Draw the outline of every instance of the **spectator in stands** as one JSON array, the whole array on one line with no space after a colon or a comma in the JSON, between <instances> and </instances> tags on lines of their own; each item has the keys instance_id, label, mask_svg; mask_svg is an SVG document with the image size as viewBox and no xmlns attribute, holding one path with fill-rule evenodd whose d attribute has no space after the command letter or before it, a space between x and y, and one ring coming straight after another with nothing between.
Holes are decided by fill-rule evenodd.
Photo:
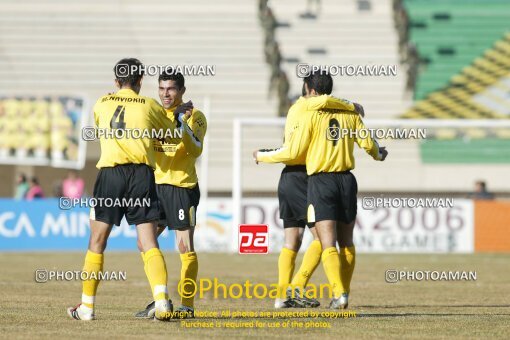
<instances>
[{"instance_id":1,"label":"spectator in stands","mask_svg":"<svg viewBox=\"0 0 510 340\"><path fill-rule=\"evenodd\" d=\"M266 12L266 10L268 7L268 0L259 0L259 11L258 13L260 21L263 21L263 18Z\"/></svg>"},{"instance_id":2,"label":"spectator in stands","mask_svg":"<svg viewBox=\"0 0 510 340\"><path fill-rule=\"evenodd\" d=\"M63 196L71 198L82 198L84 191L84 180L78 176L77 172L73 170L68 172L67 178L63 180L62 187L62 192Z\"/></svg>"},{"instance_id":3,"label":"spectator in stands","mask_svg":"<svg viewBox=\"0 0 510 340\"><path fill-rule=\"evenodd\" d=\"M42 189L36 177L32 177L30 181L30 187L26 195L26 199L28 200L32 200L38 198L44 198L44 194Z\"/></svg>"},{"instance_id":4,"label":"spectator in stands","mask_svg":"<svg viewBox=\"0 0 510 340\"><path fill-rule=\"evenodd\" d=\"M475 191L468 196L472 199L479 200L490 200L494 199L494 194L488 192L486 186L486 182L482 180L479 180L475 182Z\"/></svg>"},{"instance_id":5,"label":"spectator in stands","mask_svg":"<svg viewBox=\"0 0 510 340\"><path fill-rule=\"evenodd\" d=\"M394 20L398 35L399 39L398 44L399 42L399 50L401 62L407 59L408 50L409 26L409 20L407 12L401 1L395 1L393 5L394 12L393 13Z\"/></svg>"},{"instance_id":6,"label":"spectator in stands","mask_svg":"<svg viewBox=\"0 0 510 340\"><path fill-rule=\"evenodd\" d=\"M393 10L393 19L398 29L399 26L399 20L398 15L399 11L403 8L403 5L402 0L394 0L392 2L394 3L392 4Z\"/></svg>"},{"instance_id":7,"label":"spectator in stands","mask_svg":"<svg viewBox=\"0 0 510 340\"><path fill-rule=\"evenodd\" d=\"M268 64L272 67L276 66L275 65L279 67L279 65L281 61L281 56L277 42L273 40L267 43L266 44L264 49L266 61L267 65Z\"/></svg>"},{"instance_id":8,"label":"spectator in stands","mask_svg":"<svg viewBox=\"0 0 510 340\"><path fill-rule=\"evenodd\" d=\"M275 30L278 25L271 9L267 4L267 1L261 1L260 6L260 18L262 27L264 31L264 51L266 63L270 66L270 75L268 97L269 98L276 87L279 69L280 68L281 56L278 45L275 39Z\"/></svg>"},{"instance_id":9,"label":"spectator in stands","mask_svg":"<svg viewBox=\"0 0 510 340\"><path fill-rule=\"evenodd\" d=\"M53 197L63 197L63 189L62 191L63 181L61 180L54 180L52 184L52 191Z\"/></svg>"},{"instance_id":10,"label":"spectator in stands","mask_svg":"<svg viewBox=\"0 0 510 340\"><path fill-rule=\"evenodd\" d=\"M289 97L289 93L290 85L286 73L280 70L278 77L278 113L280 117L285 117L291 105Z\"/></svg>"},{"instance_id":11,"label":"spectator in stands","mask_svg":"<svg viewBox=\"0 0 510 340\"><path fill-rule=\"evenodd\" d=\"M289 91L290 87L288 79L281 67L282 56L280 52L279 46L275 38L275 31L278 25L277 21L271 9L268 5L268 1L261 0L259 3L259 13L262 26L264 30L265 38L264 49L265 59L270 68L270 74L268 96L269 99L273 93L276 93L278 97L278 101L277 114L281 116L285 116L290 106ZM320 4L320 1L316 1L317 9Z\"/></svg>"},{"instance_id":12,"label":"spectator in stands","mask_svg":"<svg viewBox=\"0 0 510 340\"><path fill-rule=\"evenodd\" d=\"M274 40L275 32L275 30L277 26L277 22L271 8L267 7L262 17L262 25L264 30L266 41L266 43Z\"/></svg>"},{"instance_id":13,"label":"spectator in stands","mask_svg":"<svg viewBox=\"0 0 510 340\"><path fill-rule=\"evenodd\" d=\"M281 54L277 43L275 42L269 46L269 50L267 51L267 55L268 61L270 68L270 79L269 84L268 99L273 92L277 89L278 85L278 81L280 73L282 72L280 68L281 60Z\"/></svg>"},{"instance_id":14,"label":"spectator in stands","mask_svg":"<svg viewBox=\"0 0 510 340\"><path fill-rule=\"evenodd\" d=\"M418 74L419 66L419 58L417 50L415 44L410 44L408 50L407 59L406 61L408 65L407 79L406 88L407 91L414 91Z\"/></svg>"},{"instance_id":15,"label":"spectator in stands","mask_svg":"<svg viewBox=\"0 0 510 340\"><path fill-rule=\"evenodd\" d=\"M20 200L26 198L26 195L29 189L29 185L27 181L26 175L22 173L20 173L17 178L17 183L15 195L15 199Z\"/></svg>"},{"instance_id":16,"label":"spectator in stands","mask_svg":"<svg viewBox=\"0 0 510 340\"><path fill-rule=\"evenodd\" d=\"M307 7L306 12L300 15L301 18L306 19L315 19L320 14L321 10L321 0L307 0ZM311 11L313 6L315 7L315 11Z\"/></svg>"}]
</instances>

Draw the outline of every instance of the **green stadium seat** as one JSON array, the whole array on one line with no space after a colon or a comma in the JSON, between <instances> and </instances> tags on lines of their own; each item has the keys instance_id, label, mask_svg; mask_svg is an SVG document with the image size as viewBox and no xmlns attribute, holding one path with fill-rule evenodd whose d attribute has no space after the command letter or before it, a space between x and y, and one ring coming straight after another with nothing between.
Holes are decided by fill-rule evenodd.
<instances>
[{"instance_id":1,"label":"green stadium seat","mask_svg":"<svg viewBox=\"0 0 510 340\"><path fill-rule=\"evenodd\" d=\"M421 68L416 82L415 99L422 99L435 90L441 89L448 85L453 76L460 72L476 58L482 55L484 51L492 47L493 42L503 37L510 39L510 34L508 30L510 19L510 1L502 0L404 0L404 5L408 13L410 22L410 41L416 45L421 59L427 62L426 67ZM506 41L502 41L496 46L503 51L510 51L510 45ZM494 67L481 65L485 70L493 72L496 77L502 74ZM486 84L493 80L489 77L481 79L482 83ZM499 61L498 56L494 56L495 61Z\"/></svg>"}]
</instances>

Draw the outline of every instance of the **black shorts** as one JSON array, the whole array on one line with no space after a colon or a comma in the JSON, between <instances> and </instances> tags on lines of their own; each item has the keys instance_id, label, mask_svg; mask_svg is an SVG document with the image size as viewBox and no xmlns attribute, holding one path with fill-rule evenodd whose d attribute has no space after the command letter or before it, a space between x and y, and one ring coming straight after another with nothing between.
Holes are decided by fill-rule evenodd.
<instances>
[{"instance_id":1,"label":"black shorts","mask_svg":"<svg viewBox=\"0 0 510 340\"><path fill-rule=\"evenodd\" d=\"M125 164L100 169L95 183L93 196L98 202L95 207L91 208L90 219L119 226L124 214L129 224L139 224L159 220L159 207L154 175L154 170L146 164ZM116 204L100 204L101 201L106 202L112 200L123 201L120 205Z\"/></svg>"},{"instance_id":2,"label":"black shorts","mask_svg":"<svg viewBox=\"0 0 510 340\"><path fill-rule=\"evenodd\" d=\"M296 166L286 166L282 171L278 186L278 193L280 216L283 221L284 228L293 227L297 227L304 228L307 224L306 216L307 202L307 196L308 176L306 172L306 166L302 165Z\"/></svg>"},{"instance_id":3,"label":"black shorts","mask_svg":"<svg viewBox=\"0 0 510 340\"><path fill-rule=\"evenodd\" d=\"M169 229L180 229L182 228L196 225L196 212L200 198L200 190L198 184L193 188L184 188L166 184L157 184L156 187L160 205L160 211L159 226L168 226Z\"/></svg>"},{"instance_id":4,"label":"black shorts","mask_svg":"<svg viewBox=\"0 0 510 340\"><path fill-rule=\"evenodd\" d=\"M349 223L355 220L357 212L357 183L355 177L349 170L345 172L327 173L320 173L309 176L308 184L308 221L315 222L325 220L330 220L341 221L345 223Z\"/></svg>"}]
</instances>

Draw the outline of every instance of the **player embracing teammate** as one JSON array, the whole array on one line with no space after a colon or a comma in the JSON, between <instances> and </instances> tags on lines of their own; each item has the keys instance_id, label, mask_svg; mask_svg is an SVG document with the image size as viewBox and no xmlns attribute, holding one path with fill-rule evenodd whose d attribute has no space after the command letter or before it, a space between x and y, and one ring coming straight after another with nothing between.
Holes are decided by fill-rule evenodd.
<instances>
[{"instance_id":1,"label":"player embracing teammate","mask_svg":"<svg viewBox=\"0 0 510 340\"><path fill-rule=\"evenodd\" d=\"M353 242L353 232L357 211L357 182L351 171L355 166L353 152L355 142L376 160L383 161L387 155L385 148L379 147L376 141L366 134L356 132L366 129L360 116L364 112L359 105L349 105L346 101L329 96L332 92L333 82L332 77L325 72L317 71L304 78L303 91L307 98L300 98L296 104L303 112L288 127L289 117L286 124L284 145L280 148L271 150L262 149L254 152L255 161L271 163L283 162L288 165L305 164L307 176L301 175L300 181L305 182L308 177L306 196L303 188L296 179L293 191L287 190L287 197L281 193L282 182L287 181L288 166L283 170L279 186L280 214L286 224L285 206L291 201L294 206L301 201L301 206L296 213L296 217L306 216L306 224L315 226L314 241L305 254L303 265L311 259L309 252L316 254L309 263L314 264L306 273L307 279L301 281L303 289L321 258L323 266L333 293L333 299L330 304L330 309L347 308L351 281L355 264L355 248ZM289 275L282 275L285 262L293 264L296 252L287 248L287 232L286 243L281 253L279 263L279 285L288 284L288 278L292 273L291 269L286 271ZM283 303L277 300L275 307L301 307L291 296L287 296ZM314 103L319 98L324 98L324 102L318 106ZM295 114L291 109L289 113L291 120ZM306 210L302 207L306 197ZM303 275L300 270L296 276ZM315 243L318 237L320 244ZM285 261L285 256L291 259ZM340 248L338 253L337 242ZM297 281L293 280L291 286Z\"/></svg>"},{"instance_id":2,"label":"player embracing teammate","mask_svg":"<svg viewBox=\"0 0 510 340\"><path fill-rule=\"evenodd\" d=\"M83 281L81 304L75 307L69 307L67 311L70 317L77 320L95 320L95 298L104 262L104 251L113 225L119 225L124 215L129 224L136 225L138 246L143 258L144 268L154 300L142 314L146 317L167 320L174 316L172 303L168 296L166 264L158 243L157 238L167 226L176 230L177 240L182 262L181 277L196 280L198 264L193 245L193 236L196 212L200 195L194 161L200 156L207 125L204 115L193 107L191 102L183 103L182 96L185 92L184 79L181 74L162 74L159 79L159 92L164 108L151 98L140 96L144 67L138 59L127 58L119 61L115 66L115 83L120 91L99 98L94 107L94 119L97 130L123 132L139 130L141 138L130 138L124 133L100 134L101 156L97 165L99 171L94 188L93 197L99 200L125 198L134 201L150 201L150 206L92 207L90 213L90 226L91 232L83 269L88 279ZM194 317L193 298L183 298L177 314Z\"/></svg>"},{"instance_id":3,"label":"player embracing teammate","mask_svg":"<svg viewBox=\"0 0 510 340\"><path fill-rule=\"evenodd\" d=\"M128 223L136 225L138 240L145 254L147 279L150 283L155 304L155 317L162 320L168 319L172 311L168 299L166 263L158 245L156 232L159 210L154 173L156 166L156 155L153 149L153 141L150 137L140 138L119 138L115 135L106 138L103 134L100 138L101 154L97 167L99 171L94 188L93 197L97 199L111 199L126 198L136 200L150 199L150 205L146 207L105 207L97 205L90 210L90 236L88 250L86 254L83 269L89 279L83 281L81 304L68 308L68 316L78 320L95 320L95 299L99 282L98 273L103 271L104 257L103 253L113 225L119 226L124 215ZM120 90L114 94L100 97L94 107L94 117L96 128L106 130L117 130L136 129L150 132L156 130L166 131L175 127L175 123L168 119L163 108L151 98L140 96L143 74L140 70L144 67L139 60L132 58L120 60L115 67L116 75L115 84ZM122 74L118 73L119 65L126 68Z\"/></svg>"},{"instance_id":4,"label":"player embracing teammate","mask_svg":"<svg viewBox=\"0 0 510 340\"><path fill-rule=\"evenodd\" d=\"M179 73L174 74L164 73L159 76L158 92L161 102L166 112L167 117L181 129L182 137L177 137L164 141L159 141L155 144L156 156L156 169L155 173L157 194L160 202L161 213L158 225L158 237L167 227L171 230L175 230L178 249L181 261L181 270L180 281L183 291L181 291L181 304L174 313L175 318L194 318L194 297L191 289L192 285L183 284L189 280L196 282L198 270L198 260L194 248L193 239L196 220L196 211L199 203L200 193L195 165L197 159L202 153L204 140L207 128L207 122L203 113L192 106L191 102L184 103L182 98L186 90L184 76ZM155 302L153 301L142 311L138 312L135 316L141 318L152 318L155 312ZM179 114L176 108L186 108L185 114ZM142 245L138 243L139 249L145 262Z\"/></svg>"}]
</instances>

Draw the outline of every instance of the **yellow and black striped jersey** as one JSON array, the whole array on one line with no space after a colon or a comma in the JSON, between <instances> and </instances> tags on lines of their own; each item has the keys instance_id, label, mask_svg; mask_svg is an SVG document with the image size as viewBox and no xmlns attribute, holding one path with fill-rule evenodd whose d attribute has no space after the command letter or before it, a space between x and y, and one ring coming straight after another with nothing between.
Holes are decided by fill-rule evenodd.
<instances>
[{"instance_id":1,"label":"yellow and black striped jersey","mask_svg":"<svg viewBox=\"0 0 510 340\"><path fill-rule=\"evenodd\" d=\"M155 146L156 156L157 160L156 165L155 178L157 184L169 184L180 187L187 188L191 188L195 187L198 181L195 165L197 158L202 154L204 140L207 129L207 121L204 114L197 109L193 109L192 114L187 121L180 122L181 133L182 137L178 136L164 142L160 141ZM168 118L174 123L176 123L174 112L180 102L169 109L165 110Z\"/></svg>"},{"instance_id":2,"label":"yellow and black striped jersey","mask_svg":"<svg viewBox=\"0 0 510 340\"><path fill-rule=\"evenodd\" d=\"M370 134L360 132L367 131L359 114L355 112L337 108L339 99L330 96L323 107L310 110L304 114L302 119L297 120L289 141L280 148L273 150L260 150L257 154L257 159L261 162L273 163L280 162L288 164L294 160L300 160L304 157L308 175L323 172L339 172L354 169L355 165L353 150L355 142L375 159L380 160L379 148L377 142L371 138Z\"/></svg>"},{"instance_id":3,"label":"yellow and black striped jersey","mask_svg":"<svg viewBox=\"0 0 510 340\"><path fill-rule=\"evenodd\" d=\"M166 131L176 129L176 124L167 117L164 108L153 99L139 95L131 89L121 89L117 93L99 98L94 107L94 113L95 123L98 129L111 131L118 130L130 131L134 133L124 134L123 138L117 138L113 136L106 137L99 135L101 150L101 155L96 168L111 167L122 164L146 164L155 169L156 165L156 155L154 148L153 130ZM139 139L135 136L142 134Z\"/></svg>"}]
</instances>

